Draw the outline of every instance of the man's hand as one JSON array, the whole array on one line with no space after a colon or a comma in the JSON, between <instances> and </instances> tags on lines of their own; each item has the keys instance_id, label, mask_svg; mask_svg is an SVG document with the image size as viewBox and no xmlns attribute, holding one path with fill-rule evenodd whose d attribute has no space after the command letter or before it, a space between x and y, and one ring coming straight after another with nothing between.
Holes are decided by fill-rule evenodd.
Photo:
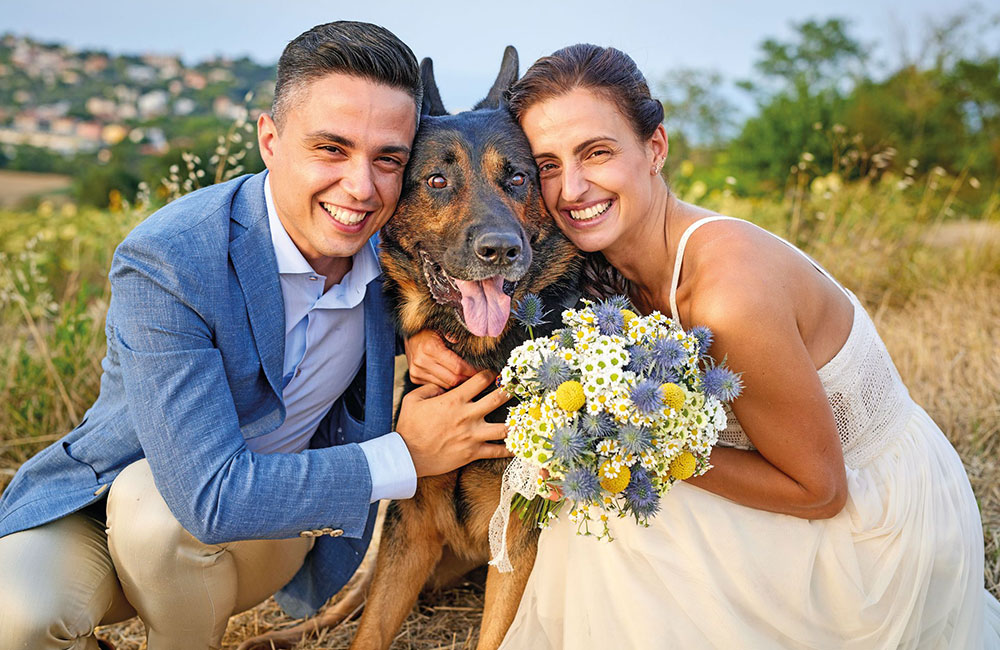
<instances>
[{"instance_id":1,"label":"man's hand","mask_svg":"<svg viewBox=\"0 0 1000 650\"><path fill-rule=\"evenodd\" d=\"M493 444L487 441L502 440L507 432L503 423L487 423L483 417L507 402L511 397L498 389L475 401L475 397L492 383L496 373L484 371L475 375L454 389L445 392L435 385L420 386L403 398L396 429L407 445L418 477L443 474L475 460L487 458L504 458L513 455L501 444Z\"/></svg>"},{"instance_id":2,"label":"man's hand","mask_svg":"<svg viewBox=\"0 0 1000 650\"><path fill-rule=\"evenodd\" d=\"M415 384L433 384L446 390L455 386L476 374L476 370L458 355L448 348L436 332L429 330L422 330L403 342L407 359L410 378Z\"/></svg>"}]
</instances>

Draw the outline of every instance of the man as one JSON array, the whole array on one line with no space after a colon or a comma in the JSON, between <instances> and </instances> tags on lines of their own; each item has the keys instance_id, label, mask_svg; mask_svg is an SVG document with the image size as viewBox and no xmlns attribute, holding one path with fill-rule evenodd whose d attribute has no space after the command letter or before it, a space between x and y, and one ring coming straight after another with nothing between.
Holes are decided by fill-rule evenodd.
<instances>
[{"instance_id":1,"label":"man","mask_svg":"<svg viewBox=\"0 0 1000 650\"><path fill-rule=\"evenodd\" d=\"M483 373L448 393L424 387L404 400L395 433L390 431L394 338L382 305L373 237L394 211L417 124L422 89L413 52L386 30L369 24L343 22L315 27L288 44L279 62L273 111L258 120L259 146L268 172L204 189L168 205L135 229L117 249L111 270L112 298L107 317L107 349L99 397L77 429L24 464L0 501L0 648L99 648L92 628L138 614L146 625L150 650L219 648L229 615L250 608L279 589L278 602L295 617L310 614L348 580L368 547L378 499L412 497L416 477L446 472L473 459L506 455L502 446L487 443L504 435L503 425L485 423L482 417L507 399L499 392L471 401L492 379Z\"/></svg>"}]
</instances>

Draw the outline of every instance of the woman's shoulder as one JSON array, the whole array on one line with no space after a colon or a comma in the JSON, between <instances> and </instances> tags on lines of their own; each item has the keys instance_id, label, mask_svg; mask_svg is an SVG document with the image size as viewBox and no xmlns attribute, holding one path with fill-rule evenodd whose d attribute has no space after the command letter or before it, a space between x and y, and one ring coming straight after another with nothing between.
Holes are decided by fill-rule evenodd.
<instances>
[{"instance_id":1,"label":"woman's shoulder","mask_svg":"<svg viewBox=\"0 0 1000 650\"><path fill-rule=\"evenodd\" d=\"M687 272L685 293L688 297L688 311L694 321L720 325L726 323L744 323L748 320L759 321L793 311L794 278L799 271L796 252L776 237L746 221L727 219L704 224L691 234L685 254L684 266Z\"/></svg>"}]
</instances>

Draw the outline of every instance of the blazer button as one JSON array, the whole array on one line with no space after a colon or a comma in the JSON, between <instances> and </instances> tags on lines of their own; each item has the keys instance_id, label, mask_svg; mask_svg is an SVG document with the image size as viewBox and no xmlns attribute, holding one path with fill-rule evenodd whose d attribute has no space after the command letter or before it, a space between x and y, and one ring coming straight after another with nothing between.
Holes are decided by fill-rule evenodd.
<instances>
[{"instance_id":1,"label":"blazer button","mask_svg":"<svg viewBox=\"0 0 1000 650\"><path fill-rule=\"evenodd\" d=\"M327 534L332 537L339 537L343 535L344 531L341 529L334 529Z\"/></svg>"},{"instance_id":2,"label":"blazer button","mask_svg":"<svg viewBox=\"0 0 1000 650\"><path fill-rule=\"evenodd\" d=\"M311 530L300 531L299 536L304 538L317 537L319 532L320 531Z\"/></svg>"},{"instance_id":3,"label":"blazer button","mask_svg":"<svg viewBox=\"0 0 1000 650\"><path fill-rule=\"evenodd\" d=\"M334 529L330 528L323 528L318 531L321 535L332 535Z\"/></svg>"}]
</instances>

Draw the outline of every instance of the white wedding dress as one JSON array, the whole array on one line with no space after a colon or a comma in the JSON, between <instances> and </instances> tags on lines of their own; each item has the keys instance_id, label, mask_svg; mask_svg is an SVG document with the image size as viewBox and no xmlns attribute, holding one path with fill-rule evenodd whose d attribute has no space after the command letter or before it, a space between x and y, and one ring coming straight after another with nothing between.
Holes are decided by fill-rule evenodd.
<instances>
[{"instance_id":1,"label":"white wedding dress","mask_svg":"<svg viewBox=\"0 0 1000 650\"><path fill-rule=\"evenodd\" d=\"M750 508L681 482L662 499L660 514L644 529L630 520L614 520L613 543L576 535L576 527L563 516L541 534L536 562L514 621L501 647L506 650L597 650L679 648L688 650L789 648L845 650L910 649L1000 650L1000 604L984 588L983 534L976 501L959 456L937 426L910 397L873 324L856 297L846 291L854 307L853 327L841 351L818 371L839 425L850 495L842 512L830 519L812 521ZM721 435L721 444L753 448L730 412L730 425ZM709 217L693 224L680 240L670 304L677 319L674 294L686 240L698 226L726 217Z\"/></svg>"}]
</instances>

